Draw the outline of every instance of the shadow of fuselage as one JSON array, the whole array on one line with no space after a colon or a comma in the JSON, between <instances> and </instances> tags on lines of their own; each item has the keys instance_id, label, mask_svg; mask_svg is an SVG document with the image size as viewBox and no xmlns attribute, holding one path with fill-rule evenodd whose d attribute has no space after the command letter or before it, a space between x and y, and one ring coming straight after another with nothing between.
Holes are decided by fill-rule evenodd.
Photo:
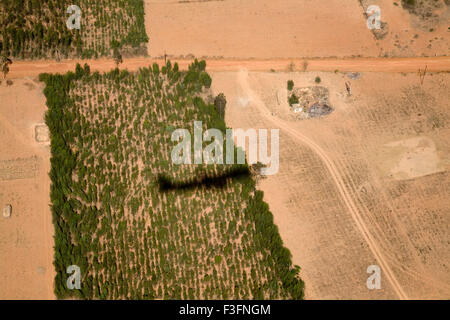
<instances>
[{"instance_id":1,"label":"shadow of fuselage","mask_svg":"<svg viewBox=\"0 0 450 320\"><path fill-rule=\"evenodd\" d=\"M159 174L157 180L159 187L160 191L165 192L179 190L192 190L198 188L222 188L226 186L227 180L232 179L236 179L249 178L251 175L249 167L244 165L240 166L234 166L230 169L223 173L216 175L201 175L191 180L187 181L175 181L171 179L166 175L162 174Z\"/></svg>"}]
</instances>

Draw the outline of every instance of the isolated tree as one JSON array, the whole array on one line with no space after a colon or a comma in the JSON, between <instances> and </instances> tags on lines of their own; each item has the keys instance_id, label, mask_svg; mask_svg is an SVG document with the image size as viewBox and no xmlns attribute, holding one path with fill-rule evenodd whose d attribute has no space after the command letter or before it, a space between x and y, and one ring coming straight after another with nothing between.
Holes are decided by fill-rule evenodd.
<instances>
[{"instance_id":1,"label":"isolated tree","mask_svg":"<svg viewBox=\"0 0 450 320\"><path fill-rule=\"evenodd\" d=\"M293 90L294 84L293 80L288 80L287 85L288 90L291 91Z\"/></svg>"},{"instance_id":2,"label":"isolated tree","mask_svg":"<svg viewBox=\"0 0 450 320\"><path fill-rule=\"evenodd\" d=\"M6 56L4 55L2 55L0 59L0 64L2 71L4 80L6 77L6 76L9 72L9 65L12 64L12 60Z\"/></svg>"},{"instance_id":3,"label":"isolated tree","mask_svg":"<svg viewBox=\"0 0 450 320\"><path fill-rule=\"evenodd\" d=\"M226 103L227 103L225 95L222 93L215 97L214 104L216 110L223 119L225 114Z\"/></svg>"},{"instance_id":4,"label":"isolated tree","mask_svg":"<svg viewBox=\"0 0 450 320\"><path fill-rule=\"evenodd\" d=\"M122 55L118 49L119 48L114 48L114 50L113 57L116 64L117 69L119 65L119 64L123 63L123 60Z\"/></svg>"}]
</instances>

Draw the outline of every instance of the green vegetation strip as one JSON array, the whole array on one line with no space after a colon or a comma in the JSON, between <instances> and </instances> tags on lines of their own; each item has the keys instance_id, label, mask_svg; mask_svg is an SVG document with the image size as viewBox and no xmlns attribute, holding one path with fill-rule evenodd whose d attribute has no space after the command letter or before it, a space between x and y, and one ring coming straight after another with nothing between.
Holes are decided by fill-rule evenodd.
<instances>
[{"instance_id":1,"label":"green vegetation strip","mask_svg":"<svg viewBox=\"0 0 450 320\"><path fill-rule=\"evenodd\" d=\"M25 59L50 58L68 58L72 57L93 58L104 56L112 56L113 48L120 48L124 53L135 54L146 54L146 44L149 40L145 30L144 7L143 0L105 0L101 1L81 0L75 2L68 0L0 0L0 54ZM72 14L66 13L70 5L76 5L81 9L80 29L69 29L66 24Z\"/></svg>"}]
</instances>

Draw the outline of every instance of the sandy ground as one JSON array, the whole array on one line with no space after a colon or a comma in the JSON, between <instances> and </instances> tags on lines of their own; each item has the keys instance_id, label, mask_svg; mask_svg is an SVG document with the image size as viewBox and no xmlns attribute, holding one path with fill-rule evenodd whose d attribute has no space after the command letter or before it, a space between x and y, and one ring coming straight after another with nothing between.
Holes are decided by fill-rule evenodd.
<instances>
[{"instance_id":1,"label":"sandy ground","mask_svg":"<svg viewBox=\"0 0 450 320\"><path fill-rule=\"evenodd\" d=\"M449 74L428 74L422 87L416 74L363 73L360 80L351 80L341 73L250 73L244 70L236 73L213 73L213 84L215 92L224 92L228 102L226 114L227 125L234 128L280 128L280 173L262 180L259 186L264 192L286 245L292 252L294 262L302 267L301 274L306 284L306 299L417 299L448 298L450 291L450 258L448 250L450 215L450 154L449 87ZM311 120L295 120L285 100L287 80L292 79L299 88L314 85L314 78L317 74L322 78L322 84L330 89L330 102L337 109L326 118ZM367 267L374 264L379 265L382 271L382 290L367 290ZM353 96L347 97L344 81L351 81ZM431 161L425 169L421 165L424 161Z\"/></svg>"},{"instance_id":2,"label":"sandy ground","mask_svg":"<svg viewBox=\"0 0 450 320\"><path fill-rule=\"evenodd\" d=\"M44 123L45 103L45 98L42 92L44 85L29 78L14 81L13 86L7 87L4 81L0 86L0 151L0 207L10 203L13 208L11 217L7 219L0 217L0 299L53 299L53 280L55 275L53 265L53 228L50 209L50 180L48 174L50 167L50 153L48 144L35 142L35 124Z\"/></svg>"},{"instance_id":3,"label":"sandy ground","mask_svg":"<svg viewBox=\"0 0 450 320\"><path fill-rule=\"evenodd\" d=\"M176 57L194 55L199 57L247 58L349 57L362 56L366 57L389 56L422 56L447 55L449 51L448 23L449 9L442 10L440 23L422 23L400 6L396 6L389 0L362 1L365 5L356 0L349 1L335 0L320 1L314 0L237 0L211 1L145 0L146 27L150 40L148 48L150 56L159 57L165 54ZM386 36L378 40L367 26L367 18L364 14L368 5L379 5L381 12L381 21L386 23ZM433 32L428 31L433 27Z\"/></svg>"},{"instance_id":4,"label":"sandy ground","mask_svg":"<svg viewBox=\"0 0 450 320\"><path fill-rule=\"evenodd\" d=\"M305 0L285 0L281 1L267 0L258 0L192 1L175 1L145 0L147 29L150 40L148 48L150 56L161 56L165 54L176 56L194 55L200 57L276 58L341 56L378 56L378 51L370 31L366 26L361 7L357 1L329 0L325 1Z\"/></svg>"}]
</instances>

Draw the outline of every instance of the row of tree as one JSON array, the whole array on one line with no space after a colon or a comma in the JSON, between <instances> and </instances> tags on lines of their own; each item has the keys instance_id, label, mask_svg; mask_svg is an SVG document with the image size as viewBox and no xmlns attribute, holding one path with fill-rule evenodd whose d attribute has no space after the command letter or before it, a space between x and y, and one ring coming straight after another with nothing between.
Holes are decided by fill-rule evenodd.
<instances>
[{"instance_id":1,"label":"row of tree","mask_svg":"<svg viewBox=\"0 0 450 320\"><path fill-rule=\"evenodd\" d=\"M0 5L0 53L5 55L23 59L46 58L54 58L58 59L70 57L95 58L101 56L112 56L114 48L118 48L133 54L145 54L148 37L145 30L144 11L144 5L142 0L125 1L117 0L104 0L100 2L87 0L81 0L76 3L81 10L80 29L71 29L66 26L70 16L66 11L74 2L67 0L1 0Z\"/></svg>"}]
</instances>

